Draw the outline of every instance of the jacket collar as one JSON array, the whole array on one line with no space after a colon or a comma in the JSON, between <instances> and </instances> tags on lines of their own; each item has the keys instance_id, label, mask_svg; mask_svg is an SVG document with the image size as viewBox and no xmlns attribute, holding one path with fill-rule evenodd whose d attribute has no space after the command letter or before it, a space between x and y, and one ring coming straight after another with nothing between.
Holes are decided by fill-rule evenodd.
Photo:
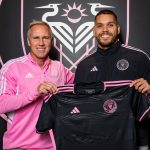
<instances>
[{"instance_id":1,"label":"jacket collar","mask_svg":"<svg viewBox=\"0 0 150 150\"><path fill-rule=\"evenodd\" d=\"M30 61L35 64L37 64L37 63L32 57L30 51L29 54L27 56ZM44 66L48 66L50 64L51 60L49 57L47 57L44 63Z\"/></svg>"},{"instance_id":2,"label":"jacket collar","mask_svg":"<svg viewBox=\"0 0 150 150\"><path fill-rule=\"evenodd\" d=\"M102 55L110 55L117 52L118 51L120 46L121 46L121 42L119 41L118 41L109 48L105 50L98 47L97 50L97 52L101 54Z\"/></svg>"}]
</instances>

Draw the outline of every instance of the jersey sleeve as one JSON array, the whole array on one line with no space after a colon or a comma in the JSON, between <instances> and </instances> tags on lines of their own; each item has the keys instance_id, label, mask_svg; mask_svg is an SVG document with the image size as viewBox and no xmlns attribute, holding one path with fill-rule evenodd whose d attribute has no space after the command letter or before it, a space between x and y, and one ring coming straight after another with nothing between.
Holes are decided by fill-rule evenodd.
<instances>
[{"instance_id":1,"label":"jersey sleeve","mask_svg":"<svg viewBox=\"0 0 150 150\"><path fill-rule=\"evenodd\" d=\"M134 94L132 103L131 107L132 106L133 113L135 114L136 120L141 121L145 119L148 115L150 112L150 107L148 98L146 94L140 93L134 90L133 94Z\"/></svg>"},{"instance_id":2,"label":"jersey sleeve","mask_svg":"<svg viewBox=\"0 0 150 150\"><path fill-rule=\"evenodd\" d=\"M52 130L55 120L55 113L56 107L55 109L56 105L55 100L53 97L53 95L47 102L43 102L43 103L39 116L36 126L36 129L37 133L43 133L50 130L51 128Z\"/></svg>"}]
</instances>

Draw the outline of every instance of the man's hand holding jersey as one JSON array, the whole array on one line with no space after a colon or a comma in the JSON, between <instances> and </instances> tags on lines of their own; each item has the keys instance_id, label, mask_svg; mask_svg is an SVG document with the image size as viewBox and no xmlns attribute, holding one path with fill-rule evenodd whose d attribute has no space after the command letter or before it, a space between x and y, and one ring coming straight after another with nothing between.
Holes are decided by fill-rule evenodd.
<instances>
[{"instance_id":1,"label":"man's hand holding jersey","mask_svg":"<svg viewBox=\"0 0 150 150\"><path fill-rule=\"evenodd\" d=\"M138 78L140 79L133 80L131 84L130 83L130 87L133 87L134 86L136 90L137 90L142 93L148 93L146 94L150 95L150 84L147 82L148 81L142 78Z\"/></svg>"},{"instance_id":2,"label":"man's hand holding jersey","mask_svg":"<svg viewBox=\"0 0 150 150\"><path fill-rule=\"evenodd\" d=\"M39 85L37 89L38 93L41 94L47 95L48 94L55 94L58 90L56 84L55 84L51 82L45 81Z\"/></svg>"}]
</instances>

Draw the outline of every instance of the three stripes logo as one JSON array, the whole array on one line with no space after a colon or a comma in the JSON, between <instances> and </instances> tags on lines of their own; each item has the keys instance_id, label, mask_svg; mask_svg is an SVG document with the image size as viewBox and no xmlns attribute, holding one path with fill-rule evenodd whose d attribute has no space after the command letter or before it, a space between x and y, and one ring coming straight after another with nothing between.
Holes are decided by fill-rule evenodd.
<instances>
[{"instance_id":1,"label":"three stripes logo","mask_svg":"<svg viewBox=\"0 0 150 150\"><path fill-rule=\"evenodd\" d=\"M95 66L89 71L93 72L98 71L98 68Z\"/></svg>"},{"instance_id":2,"label":"three stripes logo","mask_svg":"<svg viewBox=\"0 0 150 150\"><path fill-rule=\"evenodd\" d=\"M33 75L29 72L26 76L25 78L34 78Z\"/></svg>"},{"instance_id":3,"label":"three stripes logo","mask_svg":"<svg viewBox=\"0 0 150 150\"><path fill-rule=\"evenodd\" d=\"M80 113L79 109L76 107L74 107L70 113L73 114Z\"/></svg>"}]
</instances>

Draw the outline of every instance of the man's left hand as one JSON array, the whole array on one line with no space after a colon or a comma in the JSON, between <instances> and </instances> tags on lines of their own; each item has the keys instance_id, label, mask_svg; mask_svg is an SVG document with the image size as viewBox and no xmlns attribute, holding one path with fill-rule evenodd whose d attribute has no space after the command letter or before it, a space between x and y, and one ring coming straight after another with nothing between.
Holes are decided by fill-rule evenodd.
<instances>
[{"instance_id":1,"label":"man's left hand","mask_svg":"<svg viewBox=\"0 0 150 150\"><path fill-rule=\"evenodd\" d=\"M148 81L142 78L138 78L140 79L133 80L131 84L130 83L130 87L133 87L134 86L136 90L137 90L142 93L145 93L150 94L150 84L147 82Z\"/></svg>"}]
</instances>

